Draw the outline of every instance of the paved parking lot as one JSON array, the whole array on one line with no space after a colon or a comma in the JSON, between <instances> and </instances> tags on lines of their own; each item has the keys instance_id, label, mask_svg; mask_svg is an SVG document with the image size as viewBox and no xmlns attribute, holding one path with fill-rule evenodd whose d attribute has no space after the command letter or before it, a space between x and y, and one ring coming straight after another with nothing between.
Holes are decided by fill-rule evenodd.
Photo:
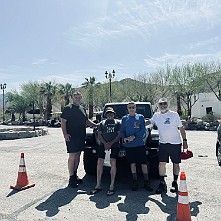
<instances>
[{"instance_id":1,"label":"paved parking lot","mask_svg":"<svg viewBox=\"0 0 221 221\"><path fill-rule=\"evenodd\" d=\"M86 176L84 172L82 162L79 169L79 174L83 179L84 183L77 189L66 188L68 180L67 163L67 156L63 139L60 128L48 128L50 134L40 137L16 140L0 141L0 156L1 166L0 175L1 179L0 186L0 220L20 221L39 220L129 220L151 220L156 221L173 220L176 213L177 201L177 196L169 192L162 196L147 192L142 187L142 182L137 192L131 192L128 177L118 176L116 182L116 192L114 196L110 197L106 197L106 192L109 182L109 177L107 173L103 176L103 190L95 196L89 195L89 191L95 186L95 177ZM181 168L185 171L187 178L187 185L191 210L191 215L200 221L216 221L221 220L220 208L221 190L220 192L221 178L221 169L217 164L215 156L216 131L187 131L187 136L190 148L194 152L194 157L182 163ZM9 189L9 186L16 183L21 152L25 153L25 161L29 180L35 183L35 187L19 192ZM167 182L170 186L172 179L172 167L169 163L167 173ZM155 190L158 185L159 180L152 180Z\"/></svg>"}]
</instances>

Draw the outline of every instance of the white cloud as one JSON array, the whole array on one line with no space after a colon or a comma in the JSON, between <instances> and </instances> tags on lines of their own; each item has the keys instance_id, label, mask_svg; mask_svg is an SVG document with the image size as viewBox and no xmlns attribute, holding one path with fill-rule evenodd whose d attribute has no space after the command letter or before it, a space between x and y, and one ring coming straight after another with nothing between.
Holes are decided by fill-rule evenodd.
<instances>
[{"instance_id":1,"label":"white cloud","mask_svg":"<svg viewBox=\"0 0 221 221\"><path fill-rule=\"evenodd\" d=\"M197 25L199 29L207 23L209 27L220 20L220 15L221 8L217 6L218 0L208 2L207 0L187 1L182 1L172 0L168 1L160 0L158 1L147 1L141 5L139 5L134 1L127 1L127 3L120 1L113 3L116 10L113 12L108 13L104 16L96 18L94 21L88 22L78 27L71 27L67 35L69 36L72 43L79 45L86 45L99 47L101 40L106 39L112 39L127 35L139 35L146 39L151 36L151 32L153 32L163 25L169 26L171 28L177 27L190 28Z\"/></svg>"},{"instance_id":2,"label":"white cloud","mask_svg":"<svg viewBox=\"0 0 221 221\"><path fill-rule=\"evenodd\" d=\"M220 0L160 0L148 1L134 0L122 1L99 0L83 2L62 3L58 21L49 10L46 16L42 13L42 19L31 17L30 23L45 27L50 24L49 32L43 32L36 43L36 38L42 29L31 29L30 38L26 44L27 39L23 37L24 32L18 29L13 18L19 16L23 19L21 11L17 10L14 17L8 17L7 25L1 29L5 36L16 36L15 42L8 37L4 39L6 43L1 45L0 74L2 81L12 85L31 80L50 81L54 80L58 83L64 83L69 82L73 85L80 85L85 81L85 77L95 76L99 82L106 81L104 73L113 69L117 72L114 80L130 77L136 73L146 72L163 66L167 64L175 64L194 61L204 61L217 59L221 57L220 39L221 9ZM71 13L73 6L79 9L79 13ZM25 9L25 5L21 3L21 8ZM6 7L11 8L8 2ZM47 38L52 40L50 42L46 41ZM12 24L10 30L8 24ZM52 22L57 25L53 27Z\"/></svg>"},{"instance_id":3,"label":"white cloud","mask_svg":"<svg viewBox=\"0 0 221 221\"><path fill-rule=\"evenodd\" d=\"M188 54L184 55L178 54L169 54L165 53L163 56L159 57L154 57L156 58L149 56L148 55L146 59L144 59L145 65L149 68L156 69L162 67L166 67L164 66L168 64L171 65L177 65L187 63L202 62L206 62L210 61L219 60L221 52L220 52L216 54Z\"/></svg>"},{"instance_id":4,"label":"white cloud","mask_svg":"<svg viewBox=\"0 0 221 221\"><path fill-rule=\"evenodd\" d=\"M217 37L213 37L209 39L207 39L203 41L197 41L199 42L192 43L186 46L187 49L190 50L197 48L201 48L206 46L207 48L211 46L213 46L217 43L219 43L220 39L220 37L216 36Z\"/></svg>"},{"instance_id":5,"label":"white cloud","mask_svg":"<svg viewBox=\"0 0 221 221\"><path fill-rule=\"evenodd\" d=\"M42 65L47 63L48 61L48 59L44 58L46 59L43 58L41 59L33 59L35 60L31 63L34 65Z\"/></svg>"},{"instance_id":6,"label":"white cloud","mask_svg":"<svg viewBox=\"0 0 221 221\"><path fill-rule=\"evenodd\" d=\"M42 58L34 58L32 64L33 65L43 65L52 64L56 64L56 61L54 59Z\"/></svg>"}]
</instances>

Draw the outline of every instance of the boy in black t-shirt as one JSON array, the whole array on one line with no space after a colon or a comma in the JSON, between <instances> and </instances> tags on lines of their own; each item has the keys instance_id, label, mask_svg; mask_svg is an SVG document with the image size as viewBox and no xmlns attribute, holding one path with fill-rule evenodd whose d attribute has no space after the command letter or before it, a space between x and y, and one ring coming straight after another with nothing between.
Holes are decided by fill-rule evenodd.
<instances>
[{"instance_id":1,"label":"boy in black t-shirt","mask_svg":"<svg viewBox=\"0 0 221 221\"><path fill-rule=\"evenodd\" d=\"M107 119L102 121L99 126L98 131L98 137L101 143L97 151L98 160L97 163L97 183L95 187L91 192L91 194L94 194L102 190L101 185L101 178L103 171L103 167L105 156L105 151L111 151L110 158L111 169L110 171L111 179L111 183L108 191L107 194L109 196L114 194L114 185L116 174L116 160L118 156L119 151L120 129L120 122L114 119L115 114L114 109L110 107L106 109L105 115Z\"/></svg>"}]
</instances>

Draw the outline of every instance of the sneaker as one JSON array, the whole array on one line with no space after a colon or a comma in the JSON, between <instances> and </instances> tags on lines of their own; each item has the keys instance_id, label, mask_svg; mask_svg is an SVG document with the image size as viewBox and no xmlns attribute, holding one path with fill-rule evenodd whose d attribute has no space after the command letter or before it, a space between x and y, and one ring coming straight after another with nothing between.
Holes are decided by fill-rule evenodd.
<instances>
[{"instance_id":1,"label":"sneaker","mask_svg":"<svg viewBox=\"0 0 221 221\"><path fill-rule=\"evenodd\" d=\"M156 194L162 194L164 191L166 194L167 190L167 187L165 182L160 182L160 183L157 189L156 190Z\"/></svg>"},{"instance_id":2,"label":"sneaker","mask_svg":"<svg viewBox=\"0 0 221 221\"><path fill-rule=\"evenodd\" d=\"M82 178L81 180L78 176L76 176L76 180L77 184L82 184L83 182Z\"/></svg>"},{"instance_id":3,"label":"sneaker","mask_svg":"<svg viewBox=\"0 0 221 221\"><path fill-rule=\"evenodd\" d=\"M145 180L144 183L144 188L148 191L153 191L153 189L150 184L149 180Z\"/></svg>"},{"instance_id":4,"label":"sneaker","mask_svg":"<svg viewBox=\"0 0 221 221\"><path fill-rule=\"evenodd\" d=\"M68 187L75 188L79 187L78 186L76 179L74 176L72 176L69 178L69 182Z\"/></svg>"},{"instance_id":5,"label":"sneaker","mask_svg":"<svg viewBox=\"0 0 221 221\"><path fill-rule=\"evenodd\" d=\"M172 183L172 187L174 187L170 189L170 192L174 193L178 192L178 185L176 181L173 181Z\"/></svg>"},{"instance_id":6,"label":"sneaker","mask_svg":"<svg viewBox=\"0 0 221 221\"><path fill-rule=\"evenodd\" d=\"M132 183L132 188L131 186L132 191L137 191L138 189L138 181L137 180L133 180Z\"/></svg>"}]
</instances>

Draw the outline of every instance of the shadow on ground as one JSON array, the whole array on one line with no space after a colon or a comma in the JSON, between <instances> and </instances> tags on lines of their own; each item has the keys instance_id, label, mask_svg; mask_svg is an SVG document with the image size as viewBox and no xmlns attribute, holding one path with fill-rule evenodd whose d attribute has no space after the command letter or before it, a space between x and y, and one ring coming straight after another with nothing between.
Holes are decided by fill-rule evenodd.
<instances>
[{"instance_id":1,"label":"shadow on ground","mask_svg":"<svg viewBox=\"0 0 221 221\"><path fill-rule=\"evenodd\" d=\"M89 198L91 201L95 202L95 206L99 209L103 209L107 207L112 203L116 203L120 201L117 205L119 211L125 213L126 213L126 220L130 221L134 221L138 219L138 214L143 214L145 215L149 213L150 209L146 205L146 204L149 200L149 196L155 192L149 192L144 189L143 184L143 179L142 175L139 175L139 190L134 192L135 191L131 191L131 178L130 174L118 174L116 178L115 190L115 194L112 196L106 196L106 193L108 189L110 183L110 179L109 170L106 170L104 175L102 178L102 191L99 192ZM158 181L154 180L152 181L156 183L154 185L158 185Z\"/></svg>"},{"instance_id":2,"label":"shadow on ground","mask_svg":"<svg viewBox=\"0 0 221 221\"><path fill-rule=\"evenodd\" d=\"M35 208L40 211L46 211L46 216L48 217L52 217L59 213L59 208L68 204L78 195L81 194L88 194L90 190L91 187L88 186L88 184L92 182L91 179L93 178L86 176L83 179L83 184L80 184L78 188L72 188L68 187L62 188L57 190L48 197L45 201L41 203L37 206Z\"/></svg>"},{"instance_id":3,"label":"shadow on ground","mask_svg":"<svg viewBox=\"0 0 221 221\"><path fill-rule=\"evenodd\" d=\"M150 196L154 195L159 182L158 180L151 180L154 190L153 192L146 191L143 187L143 180L142 176L139 176L139 189L135 192L130 190L130 183L131 181L130 176L126 176L118 175L116 179L115 192L114 196L107 196L106 194L110 183L110 179L109 170L105 170L102 179L102 190L94 195L90 195L91 190L95 187L96 183L96 176L90 176L86 175L83 179L83 183L77 188L71 188L67 187L63 188L57 190L49 196L46 200L35 207L38 211L46 211L46 217L52 217L59 213L61 207L69 204L77 195L81 194L85 194L89 195L89 200L95 203L96 209L103 209L109 207L113 203L117 204L118 210L121 212L126 213L126 221L137 221L139 213L140 214L146 215L150 212L150 208L146 205L151 202L155 203L160 208L163 213L168 214L167 221L171 220L176 213L177 205L177 194L171 197L166 194L161 195L161 200L156 200ZM190 203L191 215L196 217L199 212L199 207L202 203L198 201Z\"/></svg>"}]
</instances>

